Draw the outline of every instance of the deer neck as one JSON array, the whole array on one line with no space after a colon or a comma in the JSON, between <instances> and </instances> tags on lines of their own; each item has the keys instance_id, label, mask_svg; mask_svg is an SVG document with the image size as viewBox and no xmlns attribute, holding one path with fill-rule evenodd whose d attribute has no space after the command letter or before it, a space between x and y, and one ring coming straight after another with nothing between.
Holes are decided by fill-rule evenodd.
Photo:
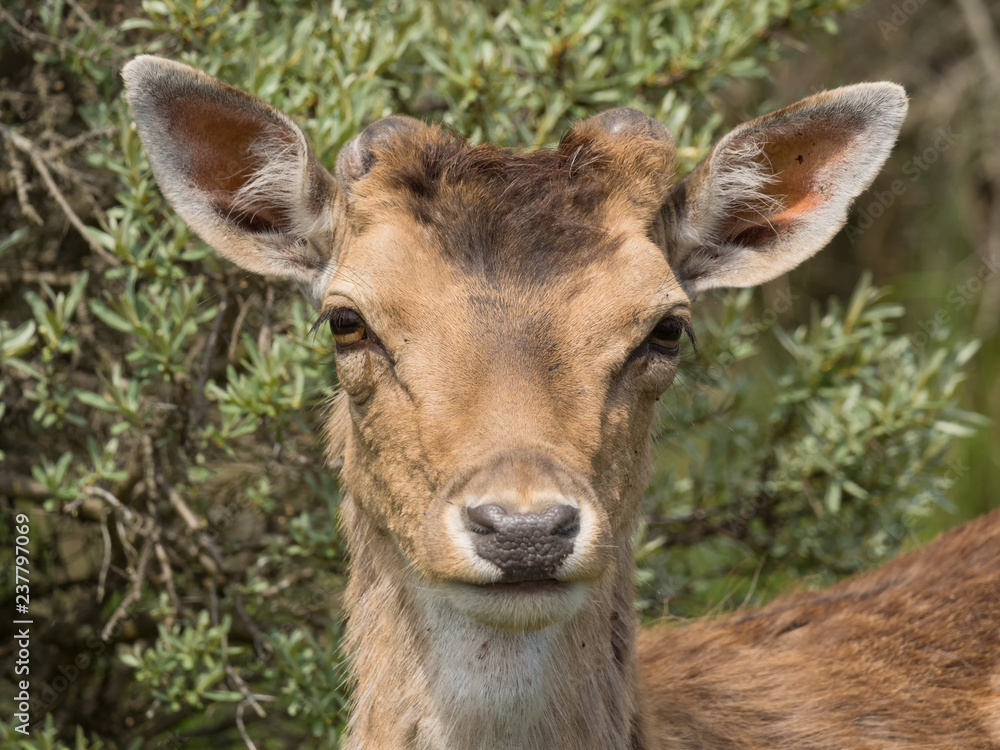
<instances>
[{"instance_id":1,"label":"deer neck","mask_svg":"<svg viewBox=\"0 0 1000 750\"><path fill-rule=\"evenodd\" d=\"M352 552L352 566L347 598L348 638L356 687L349 749L492 750L575 750L632 750L640 747L635 690L635 621L632 608L632 563L629 545L625 544L616 572L592 588L589 600L572 619L531 633L506 633L478 623L459 613L435 587L420 579L387 533L379 530L349 497L342 510Z\"/></svg>"}]
</instances>

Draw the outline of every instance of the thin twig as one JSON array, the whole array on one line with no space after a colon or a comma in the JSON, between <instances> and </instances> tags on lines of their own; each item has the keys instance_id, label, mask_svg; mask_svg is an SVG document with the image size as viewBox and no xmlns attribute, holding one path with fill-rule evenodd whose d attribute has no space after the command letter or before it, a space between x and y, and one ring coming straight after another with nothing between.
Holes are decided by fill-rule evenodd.
<instances>
[{"instance_id":1,"label":"thin twig","mask_svg":"<svg viewBox=\"0 0 1000 750\"><path fill-rule=\"evenodd\" d=\"M32 151L31 156L32 162L52 196L63 211L67 218L94 253L104 259L109 265L118 266L120 261L90 236L86 226L69 204L56 184L40 154Z\"/></svg>"},{"instance_id":2,"label":"thin twig","mask_svg":"<svg viewBox=\"0 0 1000 750\"><path fill-rule=\"evenodd\" d=\"M44 283L54 287L71 287L79 278L82 272L65 272L43 271L24 270L13 273L4 271L0 273L0 286L10 286L16 284L34 285Z\"/></svg>"},{"instance_id":3,"label":"thin twig","mask_svg":"<svg viewBox=\"0 0 1000 750\"><path fill-rule=\"evenodd\" d=\"M83 22L120 58L126 57L127 53L122 48L115 44L105 32L75 0L66 0L66 1Z\"/></svg>"},{"instance_id":4,"label":"thin twig","mask_svg":"<svg viewBox=\"0 0 1000 750\"><path fill-rule=\"evenodd\" d=\"M140 597L150 561L152 557L153 545L152 533L145 540L140 555L138 565L132 578L132 584L129 590L101 632L101 639L106 642L110 641L110 635L115 626L127 615L128 609L133 604L138 601Z\"/></svg>"},{"instance_id":5,"label":"thin twig","mask_svg":"<svg viewBox=\"0 0 1000 750\"><path fill-rule=\"evenodd\" d=\"M218 312L213 322L203 354L198 382L194 392L195 404L193 421L195 425L200 426L203 422L206 405L204 390L208 378L211 359L218 338L221 330L221 326L228 306L228 289L223 288L221 295Z\"/></svg>"},{"instance_id":6,"label":"thin twig","mask_svg":"<svg viewBox=\"0 0 1000 750\"><path fill-rule=\"evenodd\" d=\"M266 712L259 703L256 696L252 693L246 683L236 670L228 662L225 667L226 674L235 685L239 692L244 696L244 700L240 704L240 709L246 704L251 706L259 718L266 718ZM223 658L228 659L225 655L228 651L228 635L224 634L222 638L222 648ZM240 712L240 721L242 721L242 712Z\"/></svg>"},{"instance_id":7,"label":"thin twig","mask_svg":"<svg viewBox=\"0 0 1000 750\"><path fill-rule=\"evenodd\" d=\"M180 516L198 544L205 554L199 558L211 574L223 574L226 566L222 554L214 543L208 538L203 529L204 524L192 510L177 490L165 480L160 477L159 481L162 488L166 493L171 505Z\"/></svg>"},{"instance_id":8,"label":"thin twig","mask_svg":"<svg viewBox=\"0 0 1000 750\"><path fill-rule=\"evenodd\" d=\"M268 283L266 289L263 314L263 318L257 341L258 347L262 352L271 348L273 322L272 317L275 298L275 292L273 284Z\"/></svg>"},{"instance_id":9,"label":"thin twig","mask_svg":"<svg viewBox=\"0 0 1000 750\"><path fill-rule=\"evenodd\" d=\"M223 659L227 661L225 668L226 674L244 697L244 701L240 702L240 710L245 704L251 705L258 717L265 718L266 714L241 676L228 662L228 634L224 633L222 637L221 648ZM219 625L218 602L217 590L213 582L209 582L210 604L210 617L213 625ZM238 723L242 726L242 709L239 713ZM248 746L252 746L247 736Z\"/></svg>"},{"instance_id":10,"label":"thin twig","mask_svg":"<svg viewBox=\"0 0 1000 750\"><path fill-rule=\"evenodd\" d=\"M28 194L27 180L24 173L23 165L18 157L9 138L5 143L5 147L10 165L10 172L14 182L19 205L24 216L38 225L43 225L43 221L31 203Z\"/></svg>"},{"instance_id":11,"label":"thin twig","mask_svg":"<svg viewBox=\"0 0 1000 750\"><path fill-rule=\"evenodd\" d=\"M130 541L120 514L114 514L116 529L129 566L134 568L137 558L136 550Z\"/></svg>"},{"instance_id":12,"label":"thin twig","mask_svg":"<svg viewBox=\"0 0 1000 750\"><path fill-rule=\"evenodd\" d=\"M231 338L227 355L227 360L229 364L233 363L235 358L239 340L239 335L246 318L251 310L251 300L241 300L241 305L232 329Z\"/></svg>"},{"instance_id":13,"label":"thin twig","mask_svg":"<svg viewBox=\"0 0 1000 750\"><path fill-rule=\"evenodd\" d=\"M27 40L37 43L54 44L65 52L71 52L84 59L96 60L97 56L90 51L83 49L64 40L34 31L21 24L4 8L0 6L0 16Z\"/></svg>"},{"instance_id":14,"label":"thin twig","mask_svg":"<svg viewBox=\"0 0 1000 750\"><path fill-rule=\"evenodd\" d=\"M238 724L242 725L242 709L245 703L251 705L259 718L266 718L266 713L257 701L254 695L238 672L228 663L228 634L223 632L221 646L222 658L226 661L225 670L227 675L244 697L244 701L240 702ZM218 595L215 583L209 580L209 608L211 621L214 627L219 625ZM248 746L252 746L247 736Z\"/></svg>"},{"instance_id":15,"label":"thin twig","mask_svg":"<svg viewBox=\"0 0 1000 750\"><path fill-rule=\"evenodd\" d=\"M92 486L85 489L85 495L100 500L111 508L114 512L114 517L119 539L128 561L129 566L134 566L137 558L136 552L130 541L125 526L126 521L132 523L135 517L132 511L110 492L100 487ZM105 517L102 513L102 522ZM68 506L65 510L69 510Z\"/></svg>"},{"instance_id":16,"label":"thin twig","mask_svg":"<svg viewBox=\"0 0 1000 750\"><path fill-rule=\"evenodd\" d=\"M249 704L252 707L259 718L265 718L267 713L259 703L256 695L251 692L243 679L233 667L227 664L226 669L227 674L244 697L244 702ZM224 639L223 648L228 647L228 639Z\"/></svg>"},{"instance_id":17,"label":"thin twig","mask_svg":"<svg viewBox=\"0 0 1000 750\"><path fill-rule=\"evenodd\" d=\"M100 522L100 527L104 544L104 552L102 564L99 575L97 597L98 603L102 602L104 598L107 574L110 568L111 563L112 541L107 526L107 520L112 511L111 507L105 507Z\"/></svg>"},{"instance_id":18,"label":"thin twig","mask_svg":"<svg viewBox=\"0 0 1000 750\"><path fill-rule=\"evenodd\" d=\"M262 599L269 599L282 591L303 580L311 579L315 573L312 567L306 567L293 571L286 577L266 589L259 594Z\"/></svg>"},{"instance_id":19,"label":"thin twig","mask_svg":"<svg viewBox=\"0 0 1000 750\"><path fill-rule=\"evenodd\" d=\"M153 452L152 438L148 432L143 432L141 439L142 454L141 452L142 463L143 479L145 487L145 491L149 498L155 501L158 497L158 489Z\"/></svg>"},{"instance_id":20,"label":"thin twig","mask_svg":"<svg viewBox=\"0 0 1000 750\"><path fill-rule=\"evenodd\" d=\"M238 730L248 750L256 750L256 746L250 738L246 730L243 719L245 701L239 704L237 708L236 722Z\"/></svg>"},{"instance_id":21,"label":"thin twig","mask_svg":"<svg viewBox=\"0 0 1000 750\"><path fill-rule=\"evenodd\" d=\"M214 627L219 625L219 605L218 592L216 587L214 581L210 579L207 584L209 595L209 611L211 623ZM223 636L223 653L224 655L226 645L225 640L225 636Z\"/></svg>"},{"instance_id":22,"label":"thin twig","mask_svg":"<svg viewBox=\"0 0 1000 750\"><path fill-rule=\"evenodd\" d=\"M263 649L263 645L266 641L266 637L259 628L256 623L246 610L243 599L243 593L237 586L233 593L233 600L234 608L238 616L250 633L253 639L254 651L259 658L264 658L266 654Z\"/></svg>"},{"instance_id":23,"label":"thin twig","mask_svg":"<svg viewBox=\"0 0 1000 750\"><path fill-rule=\"evenodd\" d=\"M158 537L154 543L154 549L161 568L161 570L167 590L175 611L180 614L182 606L175 587L170 563L163 546ZM165 624L169 627L173 623L169 621Z\"/></svg>"},{"instance_id":24,"label":"thin twig","mask_svg":"<svg viewBox=\"0 0 1000 750\"><path fill-rule=\"evenodd\" d=\"M78 148L88 142L88 141L104 137L110 137L118 131L119 126L115 125L110 125L102 128L86 131L72 138L67 139L57 146L52 156L62 156Z\"/></svg>"},{"instance_id":25,"label":"thin twig","mask_svg":"<svg viewBox=\"0 0 1000 750\"><path fill-rule=\"evenodd\" d=\"M170 504L182 519L187 527L192 531L198 531L203 527L203 523L193 511L180 494L172 485L164 484Z\"/></svg>"},{"instance_id":26,"label":"thin twig","mask_svg":"<svg viewBox=\"0 0 1000 750\"><path fill-rule=\"evenodd\" d=\"M41 151L35 145L31 140L0 124L0 132L19 150L28 155L37 171L48 189L50 194L63 211L67 218L94 253L100 256L111 265L115 266L119 265L119 260L90 236L86 226L76 213L70 206L53 179Z\"/></svg>"},{"instance_id":27,"label":"thin twig","mask_svg":"<svg viewBox=\"0 0 1000 750\"><path fill-rule=\"evenodd\" d=\"M125 520L132 520L132 511L110 492L102 488L95 486L91 486L85 489L87 494L102 500L123 516Z\"/></svg>"}]
</instances>

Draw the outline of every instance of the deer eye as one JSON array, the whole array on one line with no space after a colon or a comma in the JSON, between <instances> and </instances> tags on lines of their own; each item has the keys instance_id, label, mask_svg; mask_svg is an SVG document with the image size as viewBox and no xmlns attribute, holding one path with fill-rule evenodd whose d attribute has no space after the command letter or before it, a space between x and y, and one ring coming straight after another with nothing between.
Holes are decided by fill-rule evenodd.
<instances>
[{"instance_id":1,"label":"deer eye","mask_svg":"<svg viewBox=\"0 0 1000 750\"><path fill-rule=\"evenodd\" d=\"M650 351L672 355L678 352L686 327L681 319L674 317L667 317L659 322L648 338Z\"/></svg>"},{"instance_id":2,"label":"deer eye","mask_svg":"<svg viewBox=\"0 0 1000 750\"><path fill-rule=\"evenodd\" d=\"M363 318L355 311L348 308L338 308L329 312L329 319L330 328L338 348L345 348L368 338L367 326Z\"/></svg>"}]
</instances>

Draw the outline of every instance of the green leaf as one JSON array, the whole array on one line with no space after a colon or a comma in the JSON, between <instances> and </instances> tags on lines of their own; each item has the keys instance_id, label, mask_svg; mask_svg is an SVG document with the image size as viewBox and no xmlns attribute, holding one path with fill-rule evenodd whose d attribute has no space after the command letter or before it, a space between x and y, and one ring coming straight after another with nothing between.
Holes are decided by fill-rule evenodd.
<instances>
[{"instance_id":1,"label":"green leaf","mask_svg":"<svg viewBox=\"0 0 1000 750\"><path fill-rule=\"evenodd\" d=\"M948 421L936 421L933 425L934 429L940 432L962 438L972 437L978 433L977 428Z\"/></svg>"},{"instance_id":2,"label":"green leaf","mask_svg":"<svg viewBox=\"0 0 1000 750\"><path fill-rule=\"evenodd\" d=\"M109 308L106 304L99 300L95 299L90 299L90 307L93 313L103 322L110 327L121 332L128 333L134 333L135 329L131 323Z\"/></svg>"},{"instance_id":3,"label":"green leaf","mask_svg":"<svg viewBox=\"0 0 1000 750\"><path fill-rule=\"evenodd\" d=\"M27 321L16 329L8 329L5 322L0 321L0 361L22 355L34 348L36 341L35 337L36 325L34 321Z\"/></svg>"},{"instance_id":4,"label":"green leaf","mask_svg":"<svg viewBox=\"0 0 1000 750\"><path fill-rule=\"evenodd\" d=\"M130 652L123 652L118 655L119 660L126 665L139 670L143 665L141 660L134 654Z\"/></svg>"},{"instance_id":5,"label":"green leaf","mask_svg":"<svg viewBox=\"0 0 1000 750\"><path fill-rule=\"evenodd\" d=\"M201 694L205 698L216 702L231 703L235 703L243 700L243 696L241 693L233 691L206 691Z\"/></svg>"},{"instance_id":6,"label":"green leaf","mask_svg":"<svg viewBox=\"0 0 1000 750\"><path fill-rule=\"evenodd\" d=\"M828 486L824 502L826 509L831 513L835 514L839 512L841 507L842 491L842 483L835 481L831 481L830 485Z\"/></svg>"},{"instance_id":7,"label":"green leaf","mask_svg":"<svg viewBox=\"0 0 1000 750\"><path fill-rule=\"evenodd\" d=\"M119 407L109 398L90 391L76 391L76 398L84 404L100 410L116 412L120 411Z\"/></svg>"},{"instance_id":8,"label":"green leaf","mask_svg":"<svg viewBox=\"0 0 1000 750\"><path fill-rule=\"evenodd\" d=\"M75 312L89 279L89 275L85 270L79 276L70 289L66 296L63 308L65 312L64 319L68 321Z\"/></svg>"},{"instance_id":9,"label":"green leaf","mask_svg":"<svg viewBox=\"0 0 1000 750\"><path fill-rule=\"evenodd\" d=\"M9 234L6 238L0 239L0 258L8 251L13 249L22 243L27 238L29 231L28 227L20 227Z\"/></svg>"}]
</instances>

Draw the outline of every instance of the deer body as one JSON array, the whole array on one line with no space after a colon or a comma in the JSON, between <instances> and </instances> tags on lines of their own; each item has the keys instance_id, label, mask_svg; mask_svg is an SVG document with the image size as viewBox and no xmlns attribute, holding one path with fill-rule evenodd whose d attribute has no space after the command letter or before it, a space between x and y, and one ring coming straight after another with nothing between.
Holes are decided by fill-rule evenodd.
<instances>
[{"instance_id":1,"label":"deer body","mask_svg":"<svg viewBox=\"0 0 1000 750\"><path fill-rule=\"evenodd\" d=\"M762 610L742 612L680 628L647 630L639 638L640 690L651 748L717 750L770 748L880 750L928 750L933 749L996 750L1000 743L1000 513L996 512L950 532L924 548L823 591L780 597Z\"/></svg>"},{"instance_id":2,"label":"deer body","mask_svg":"<svg viewBox=\"0 0 1000 750\"><path fill-rule=\"evenodd\" d=\"M967 534L982 547L963 558L954 534L918 556L819 594L781 599L762 611L641 636L637 658L631 541L650 472L650 429L656 400L672 382L696 293L717 286L750 286L777 276L817 251L843 224L850 201L871 182L889 152L906 110L905 94L893 84L863 84L818 95L738 128L720 141L696 172L673 186L674 141L662 125L634 110L612 110L574 125L556 150L522 154L467 143L408 117L379 120L342 149L334 175L323 169L292 120L262 102L184 65L142 56L124 70L134 115L161 187L182 216L215 248L249 270L298 280L334 334L340 390L327 428L330 457L343 458L343 524L352 551L348 641L356 682L350 748L441 750L815 748L994 747L1000 740L996 723L997 521L982 522ZM907 727L911 697L937 706L934 741ZM969 598L946 624L926 614L949 606L947 587ZM930 671L936 664L962 675L935 691ZM947 577L943 560L954 560L968 575ZM908 635L905 618L927 624ZM926 589L933 565L941 585ZM940 718L949 706L964 718Z\"/></svg>"}]
</instances>

